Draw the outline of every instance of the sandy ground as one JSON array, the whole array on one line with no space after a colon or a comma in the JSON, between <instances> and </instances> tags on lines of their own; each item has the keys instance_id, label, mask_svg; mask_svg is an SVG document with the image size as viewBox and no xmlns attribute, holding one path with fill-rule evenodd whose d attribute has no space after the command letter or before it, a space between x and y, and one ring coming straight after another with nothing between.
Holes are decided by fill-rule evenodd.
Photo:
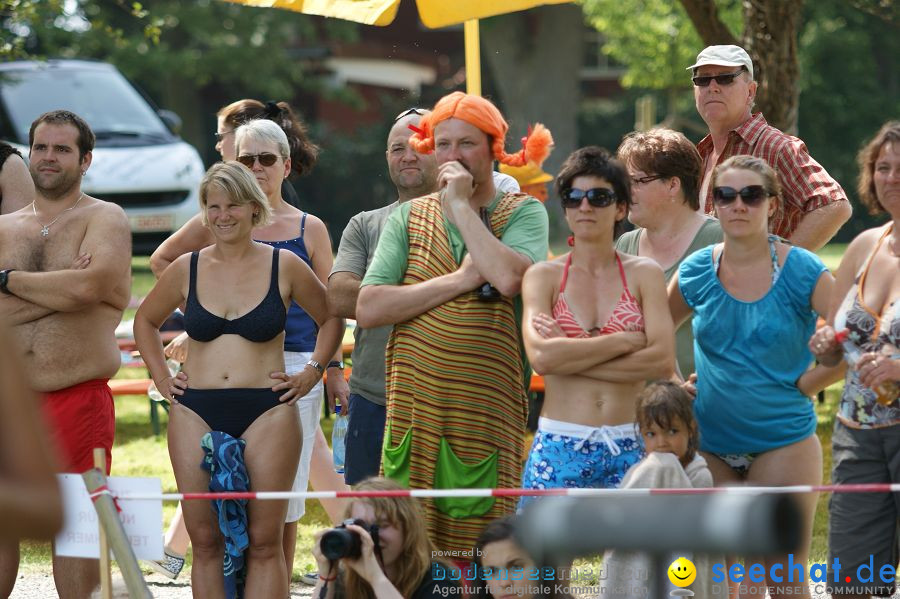
<instances>
[{"instance_id":1,"label":"sandy ground","mask_svg":"<svg viewBox=\"0 0 900 599\"><path fill-rule=\"evenodd\" d=\"M32 571L20 574L10 599L45 599L57 597L52 576L49 572ZM174 581L155 573L145 573L145 577L154 599L192 599L190 583L188 576L183 576ZM294 582L291 588L290 598L307 598L312 597L312 587ZM113 576L114 598L119 599L128 597L124 584L120 577L115 572ZM811 595L813 599L829 599L829 594L817 593L811 584ZM589 593L576 593L575 597L579 599L590 599L598 595ZM895 593L892 597L896 599L900 598L900 593ZM99 599L99 591L93 596Z\"/></svg>"},{"instance_id":2,"label":"sandy ground","mask_svg":"<svg viewBox=\"0 0 900 599\"><path fill-rule=\"evenodd\" d=\"M10 599L49 599L57 596L52 576L49 572L36 572L20 573ZM174 581L158 574L152 573L145 573L145 579L154 598L159 599L192 599L189 577L183 575ZM294 598L311 597L313 587L296 583L292 585L290 597ZM113 574L114 595L116 599L129 597L124 584L119 575ZM99 598L99 592L93 595Z\"/></svg>"}]
</instances>

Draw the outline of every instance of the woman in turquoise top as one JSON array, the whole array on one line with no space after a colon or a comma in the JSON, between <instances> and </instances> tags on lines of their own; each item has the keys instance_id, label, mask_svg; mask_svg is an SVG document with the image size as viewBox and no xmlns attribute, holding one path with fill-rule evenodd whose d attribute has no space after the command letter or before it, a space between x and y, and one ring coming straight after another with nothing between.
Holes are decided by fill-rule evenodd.
<instances>
[{"instance_id":1,"label":"woman in turquoise top","mask_svg":"<svg viewBox=\"0 0 900 599\"><path fill-rule=\"evenodd\" d=\"M816 419L812 404L804 391L804 376L813 358L806 344L814 329L817 313L826 313L834 280L817 256L805 250L785 244L768 234L768 221L780 207L780 186L773 170L763 160L748 156L734 156L715 169L712 181L715 207L724 235L724 242L697 251L684 261L669 288L669 301L676 327L693 315L696 373L686 386L696 393L694 409L700 427L701 447L717 486L735 485L772 486L821 483L822 451L815 433ZM792 563L807 564L816 499L815 493L797 496L804 528L801 544L792 554ZM769 586L792 596L809 597L807 581L791 586L785 581L767 581ZM788 555L765 557L767 575L777 563L787 572Z\"/></svg>"}]
</instances>

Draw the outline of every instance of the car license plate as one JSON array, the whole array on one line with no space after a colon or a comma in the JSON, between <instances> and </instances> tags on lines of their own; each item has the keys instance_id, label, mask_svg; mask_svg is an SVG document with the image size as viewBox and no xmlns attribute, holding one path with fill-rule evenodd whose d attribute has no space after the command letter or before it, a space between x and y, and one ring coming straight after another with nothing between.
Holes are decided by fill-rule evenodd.
<instances>
[{"instance_id":1,"label":"car license plate","mask_svg":"<svg viewBox=\"0 0 900 599\"><path fill-rule=\"evenodd\" d=\"M142 215L129 217L130 224L133 231L147 232L170 231L174 230L174 215L170 214L160 214L156 215Z\"/></svg>"}]
</instances>

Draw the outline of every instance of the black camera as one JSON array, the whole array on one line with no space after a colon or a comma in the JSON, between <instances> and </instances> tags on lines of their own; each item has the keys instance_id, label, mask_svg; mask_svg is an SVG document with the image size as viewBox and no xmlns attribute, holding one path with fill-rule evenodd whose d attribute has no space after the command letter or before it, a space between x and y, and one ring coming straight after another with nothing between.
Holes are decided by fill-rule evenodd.
<instances>
[{"instance_id":1,"label":"black camera","mask_svg":"<svg viewBox=\"0 0 900 599\"><path fill-rule=\"evenodd\" d=\"M325 557L330 560L335 560L346 557L353 559L361 558L361 538L357 532L347 529L347 525L356 525L366 530L372 538L377 552L379 547L378 526L374 524L370 525L360 519L348 519L338 526L325 533L320 540L320 550Z\"/></svg>"}]
</instances>

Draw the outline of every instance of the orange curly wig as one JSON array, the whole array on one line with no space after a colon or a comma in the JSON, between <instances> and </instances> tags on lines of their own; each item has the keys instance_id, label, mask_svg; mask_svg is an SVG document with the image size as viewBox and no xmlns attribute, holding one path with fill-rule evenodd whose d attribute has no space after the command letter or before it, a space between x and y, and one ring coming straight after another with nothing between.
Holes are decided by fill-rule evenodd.
<instances>
[{"instance_id":1,"label":"orange curly wig","mask_svg":"<svg viewBox=\"0 0 900 599\"><path fill-rule=\"evenodd\" d=\"M457 91L441 98L430 113L422 117L418 127L410 126L414 133L408 141L415 151L425 154L431 153L434 149L434 129L441 122L450 118L458 118L478 128L493 139L492 154L497 161L508 166L519 167L530 163L541 164L549 154L553 141L550 131L539 122L530 128L528 135L522 139L522 149L512 154L505 153L505 137L509 127L499 110L490 101L478 96Z\"/></svg>"}]
</instances>

